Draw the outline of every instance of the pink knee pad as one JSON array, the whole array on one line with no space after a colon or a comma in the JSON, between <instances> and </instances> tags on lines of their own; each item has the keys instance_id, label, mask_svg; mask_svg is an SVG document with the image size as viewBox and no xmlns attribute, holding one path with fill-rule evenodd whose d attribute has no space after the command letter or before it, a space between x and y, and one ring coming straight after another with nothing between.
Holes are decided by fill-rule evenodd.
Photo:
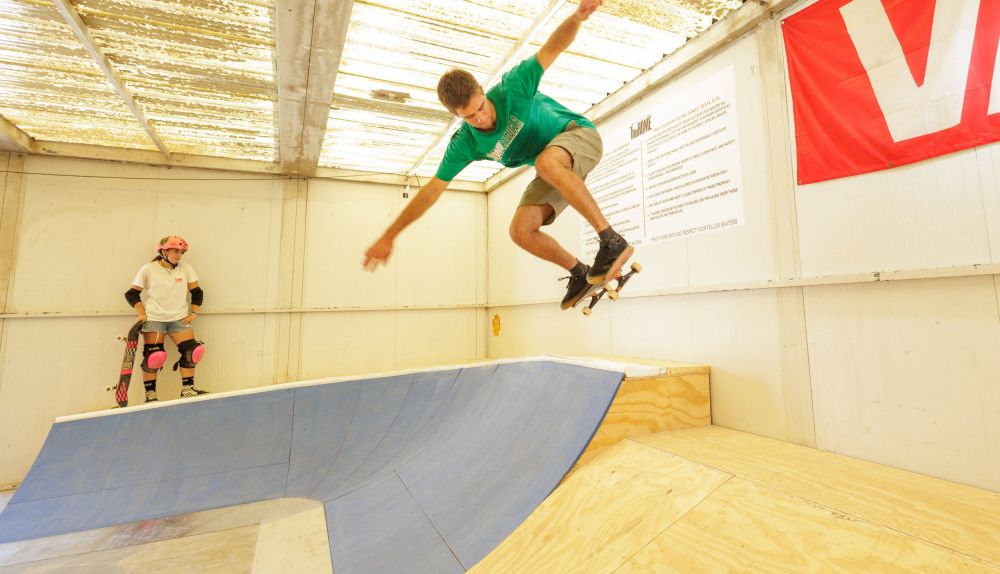
<instances>
[{"instance_id":1,"label":"pink knee pad","mask_svg":"<svg viewBox=\"0 0 1000 574\"><path fill-rule=\"evenodd\" d=\"M147 366L153 369L158 369L162 367L166 360L167 356L166 351L156 351L148 355L147 362Z\"/></svg>"},{"instance_id":2,"label":"pink knee pad","mask_svg":"<svg viewBox=\"0 0 1000 574\"><path fill-rule=\"evenodd\" d=\"M201 360L205 352L205 345L199 341L192 339L181 341L178 345L178 349L180 353L180 357L174 367L175 371L177 367L192 369Z\"/></svg>"},{"instance_id":3,"label":"pink knee pad","mask_svg":"<svg viewBox=\"0 0 1000 574\"><path fill-rule=\"evenodd\" d=\"M205 346L202 344L198 344L198 346L192 350L191 355L191 362L195 364L199 363L203 356L205 352Z\"/></svg>"}]
</instances>

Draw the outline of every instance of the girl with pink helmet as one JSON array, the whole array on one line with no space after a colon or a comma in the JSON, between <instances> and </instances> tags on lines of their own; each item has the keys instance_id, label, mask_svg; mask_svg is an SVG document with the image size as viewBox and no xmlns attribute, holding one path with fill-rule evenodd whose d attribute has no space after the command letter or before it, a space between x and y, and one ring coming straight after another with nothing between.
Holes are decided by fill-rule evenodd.
<instances>
[{"instance_id":1,"label":"girl with pink helmet","mask_svg":"<svg viewBox=\"0 0 1000 574\"><path fill-rule=\"evenodd\" d=\"M203 302L204 294L198 284L198 277L193 268L181 259L188 249L188 244L182 237L171 235L162 238L155 245L156 257L139 269L125 298L136 311L138 320L145 322L142 328L144 343L142 367L146 402L157 401L156 388L157 375L166 360L164 344L166 336L170 337L179 350L180 358L173 366L173 370L180 368L182 383L181 397L189 397L207 393L194 386L195 368L205 353L204 345L195 339L193 325Z\"/></svg>"}]
</instances>

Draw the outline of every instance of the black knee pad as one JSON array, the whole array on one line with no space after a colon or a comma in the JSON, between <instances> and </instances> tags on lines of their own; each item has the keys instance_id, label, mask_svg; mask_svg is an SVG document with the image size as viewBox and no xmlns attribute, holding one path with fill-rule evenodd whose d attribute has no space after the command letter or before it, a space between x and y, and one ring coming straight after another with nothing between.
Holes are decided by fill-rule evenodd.
<instances>
[{"instance_id":1,"label":"black knee pad","mask_svg":"<svg viewBox=\"0 0 1000 574\"><path fill-rule=\"evenodd\" d=\"M147 373L156 373L161 369L166 359L166 353L163 343L145 343L143 350L143 360L141 364L142 370Z\"/></svg>"},{"instance_id":2,"label":"black knee pad","mask_svg":"<svg viewBox=\"0 0 1000 574\"><path fill-rule=\"evenodd\" d=\"M178 350L180 353L180 358L174 366L174 371L179 366L183 368L194 368L201 359L205 351L204 343L193 339L180 342L178 345Z\"/></svg>"}]
</instances>

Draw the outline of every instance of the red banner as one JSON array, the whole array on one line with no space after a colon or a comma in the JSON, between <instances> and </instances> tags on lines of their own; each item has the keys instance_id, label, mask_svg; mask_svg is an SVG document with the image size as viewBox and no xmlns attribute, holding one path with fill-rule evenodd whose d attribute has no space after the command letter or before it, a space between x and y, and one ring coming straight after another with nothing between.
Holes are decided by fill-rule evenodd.
<instances>
[{"instance_id":1,"label":"red banner","mask_svg":"<svg viewBox=\"0 0 1000 574\"><path fill-rule=\"evenodd\" d=\"M1000 140L1000 77L995 78L1000 33L1000 0L822 0L782 21L794 116L799 184L806 184L881 170Z\"/></svg>"}]
</instances>

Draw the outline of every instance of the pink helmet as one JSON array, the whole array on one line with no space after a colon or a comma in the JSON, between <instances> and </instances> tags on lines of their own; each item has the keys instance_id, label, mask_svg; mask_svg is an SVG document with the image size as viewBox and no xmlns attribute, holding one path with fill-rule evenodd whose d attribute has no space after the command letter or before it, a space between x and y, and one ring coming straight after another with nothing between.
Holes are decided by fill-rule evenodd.
<instances>
[{"instance_id":1,"label":"pink helmet","mask_svg":"<svg viewBox=\"0 0 1000 574\"><path fill-rule=\"evenodd\" d=\"M182 238L178 236L170 235L159 240L155 248L155 250L159 253L167 249L178 249L183 253L187 251L189 247L187 242Z\"/></svg>"}]
</instances>

